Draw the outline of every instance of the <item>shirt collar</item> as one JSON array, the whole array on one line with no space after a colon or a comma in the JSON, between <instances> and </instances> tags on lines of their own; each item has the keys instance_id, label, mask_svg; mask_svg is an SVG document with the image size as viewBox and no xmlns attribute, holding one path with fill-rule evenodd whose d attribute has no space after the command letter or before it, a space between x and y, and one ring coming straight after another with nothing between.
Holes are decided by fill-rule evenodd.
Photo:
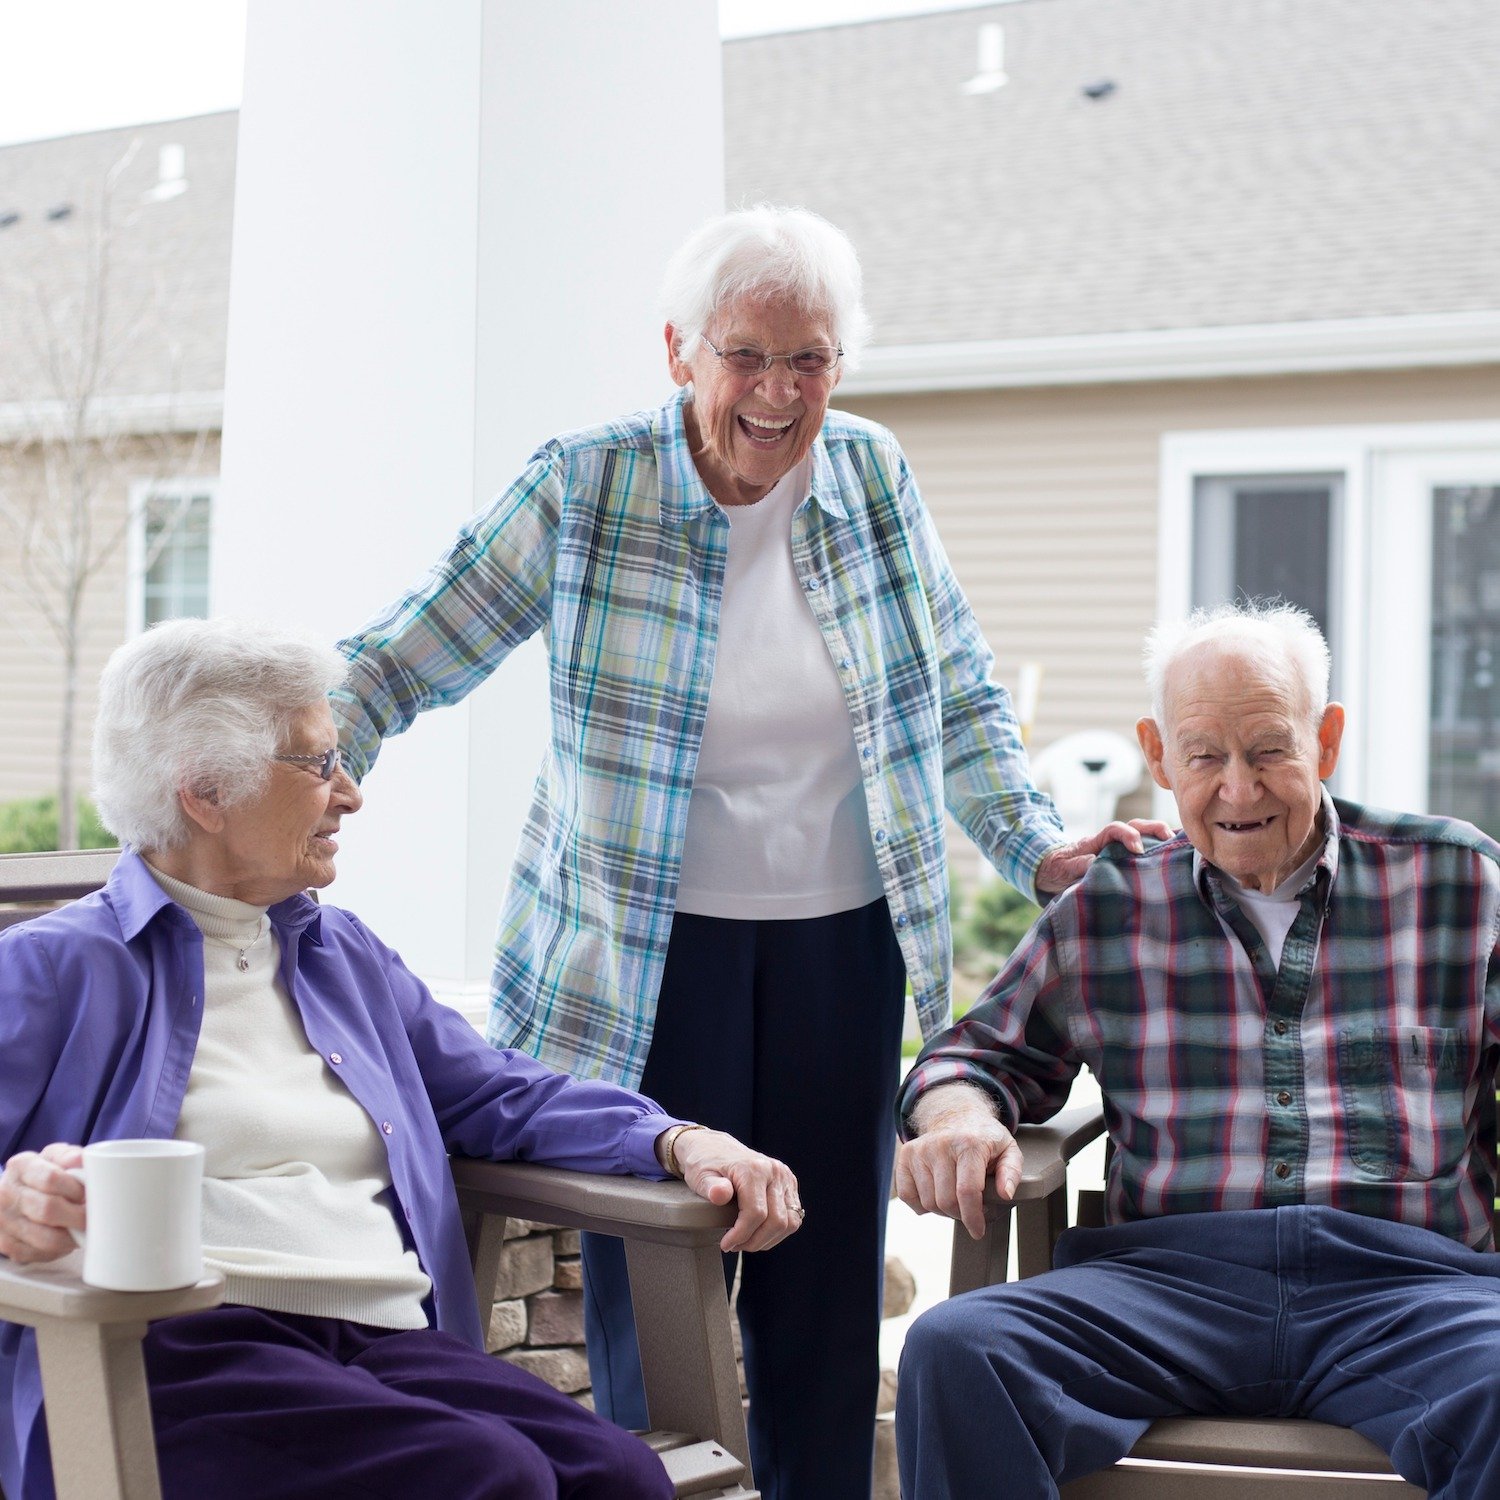
<instances>
[{"instance_id":1,"label":"shirt collar","mask_svg":"<svg viewBox=\"0 0 1500 1500\"><path fill-rule=\"evenodd\" d=\"M661 521L664 526L679 525L712 508L714 502L694 464L685 426L684 409L688 399L688 387L680 388L656 416L653 426L653 444L657 461Z\"/></svg>"},{"instance_id":2,"label":"shirt collar","mask_svg":"<svg viewBox=\"0 0 1500 1500\"><path fill-rule=\"evenodd\" d=\"M848 513L830 454L821 432L811 448L812 465L811 497L826 513L844 519ZM825 413L825 427L828 418Z\"/></svg>"},{"instance_id":3,"label":"shirt collar","mask_svg":"<svg viewBox=\"0 0 1500 1500\"><path fill-rule=\"evenodd\" d=\"M690 398L690 388L684 386L658 411L653 426L653 445L657 461L661 521L664 526L679 525L713 508L715 503L695 465L686 432L684 410ZM834 467L821 433L812 445L811 498L827 513L843 518L847 513Z\"/></svg>"},{"instance_id":4,"label":"shirt collar","mask_svg":"<svg viewBox=\"0 0 1500 1500\"><path fill-rule=\"evenodd\" d=\"M116 863L105 888L126 942L133 941L163 910L170 909L169 920L191 922L187 914L168 896L139 855L127 846ZM307 937L321 946L321 913L317 903L304 893L299 892L269 909L268 916L273 925L290 936L305 928Z\"/></svg>"},{"instance_id":5,"label":"shirt collar","mask_svg":"<svg viewBox=\"0 0 1500 1500\"><path fill-rule=\"evenodd\" d=\"M267 914L271 922L279 931L292 935L300 933L316 946L321 946L321 908L314 898L304 892L298 892L270 908Z\"/></svg>"},{"instance_id":6,"label":"shirt collar","mask_svg":"<svg viewBox=\"0 0 1500 1500\"><path fill-rule=\"evenodd\" d=\"M188 920L155 879L141 857L127 846L116 862L104 889L119 923L123 937L128 941L135 939L159 913L168 908Z\"/></svg>"},{"instance_id":7,"label":"shirt collar","mask_svg":"<svg viewBox=\"0 0 1500 1500\"><path fill-rule=\"evenodd\" d=\"M1307 881L1299 892L1299 896L1316 883L1321 870L1327 870L1326 890L1330 891L1337 876L1339 848L1340 824L1333 800L1324 786L1321 791L1321 807L1324 824L1323 846L1318 859ZM1195 886L1202 900L1212 908L1214 889L1222 890L1222 873L1201 855L1195 847L1193 851L1193 873Z\"/></svg>"}]
</instances>

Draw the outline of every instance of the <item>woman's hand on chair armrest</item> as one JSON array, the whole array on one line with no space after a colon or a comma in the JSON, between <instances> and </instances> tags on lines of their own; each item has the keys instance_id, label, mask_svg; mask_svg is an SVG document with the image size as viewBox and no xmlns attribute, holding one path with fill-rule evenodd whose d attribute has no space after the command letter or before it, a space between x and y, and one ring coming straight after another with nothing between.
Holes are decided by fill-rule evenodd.
<instances>
[{"instance_id":1,"label":"woman's hand on chair armrest","mask_svg":"<svg viewBox=\"0 0 1500 1500\"><path fill-rule=\"evenodd\" d=\"M799 1229L803 1216L796 1178L786 1164L750 1149L726 1133L709 1129L695 1129L677 1136L674 1152L685 1183L702 1198L719 1205L735 1199L739 1216L719 1244L724 1252L766 1250Z\"/></svg>"}]
</instances>

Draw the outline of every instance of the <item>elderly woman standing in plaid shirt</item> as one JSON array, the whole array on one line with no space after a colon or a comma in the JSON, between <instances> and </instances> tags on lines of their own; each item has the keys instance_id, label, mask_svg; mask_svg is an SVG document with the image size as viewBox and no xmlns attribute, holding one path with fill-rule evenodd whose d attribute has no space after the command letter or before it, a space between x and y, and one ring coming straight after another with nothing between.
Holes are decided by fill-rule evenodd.
<instances>
[{"instance_id":1,"label":"elderly woman standing in plaid shirt","mask_svg":"<svg viewBox=\"0 0 1500 1500\"><path fill-rule=\"evenodd\" d=\"M1007 696L895 439L878 425L827 409L830 395L867 334L858 261L845 235L813 214L764 206L709 220L676 255L665 280L666 356L678 392L667 405L545 442L515 484L473 519L421 584L343 644L353 670L335 704L351 769L362 776L386 735L403 731L421 710L462 698L534 631L548 641L551 738L501 914L489 1038L571 1071L637 1085L673 1112L729 1131L794 1168L807 1218L799 1236L744 1266L740 1291L755 1476L770 1500L858 1498L870 1493L883 1245L904 992L909 984L927 1034L947 1023L951 961L944 805L1009 881L1028 895L1062 890L1111 838L1139 848L1139 830L1123 823L1068 845L1049 801L1034 789ZM646 1425L628 1291L618 1241L595 1238L584 1247L590 1355L597 1409L628 1425Z\"/></svg>"}]
</instances>

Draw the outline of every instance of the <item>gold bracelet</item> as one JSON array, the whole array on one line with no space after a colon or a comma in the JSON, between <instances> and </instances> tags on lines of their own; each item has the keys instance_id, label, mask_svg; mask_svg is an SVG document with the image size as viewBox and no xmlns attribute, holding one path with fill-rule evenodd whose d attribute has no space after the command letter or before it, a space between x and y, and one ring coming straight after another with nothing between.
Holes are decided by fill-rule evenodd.
<instances>
[{"instance_id":1,"label":"gold bracelet","mask_svg":"<svg viewBox=\"0 0 1500 1500\"><path fill-rule=\"evenodd\" d=\"M676 1145L680 1136L688 1131L708 1129L705 1125L688 1123L676 1125L668 1130L663 1139L661 1156L663 1166L670 1176L681 1180L684 1175L678 1164L676 1157Z\"/></svg>"}]
</instances>

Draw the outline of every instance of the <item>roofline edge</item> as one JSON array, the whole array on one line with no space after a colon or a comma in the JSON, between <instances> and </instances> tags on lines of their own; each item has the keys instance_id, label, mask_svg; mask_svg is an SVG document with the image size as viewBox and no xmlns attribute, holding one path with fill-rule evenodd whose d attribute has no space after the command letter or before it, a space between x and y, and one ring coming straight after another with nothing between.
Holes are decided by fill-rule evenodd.
<instances>
[{"instance_id":1,"label":"roofline edge","mask_svg":"<svg viewBox=\"0 0 1500 1500\"><path fill-rule=\"evenodd\" d=\"M850 395L901 394L948 390L1123 382L1500 363L1500 310L1478 312L1079 335L1050 338L874 347L867 352L860 368L845 375L841 388Z\"/></svg>"},{"instance_id":2,"label":"roofline edge","mask_svg":"<svg viewBox=\"0 0 1500 1500\"><path fill-rule=\"evenodd\" d=\"M223 390L169 395L124 395L96 397L91 403L86 432L91 437L193 432L222 429L224 402ZM74 404L55 400L0 402L0 442L27 439L59 440L73 427Z\"/></svg>"}]
</instances>

